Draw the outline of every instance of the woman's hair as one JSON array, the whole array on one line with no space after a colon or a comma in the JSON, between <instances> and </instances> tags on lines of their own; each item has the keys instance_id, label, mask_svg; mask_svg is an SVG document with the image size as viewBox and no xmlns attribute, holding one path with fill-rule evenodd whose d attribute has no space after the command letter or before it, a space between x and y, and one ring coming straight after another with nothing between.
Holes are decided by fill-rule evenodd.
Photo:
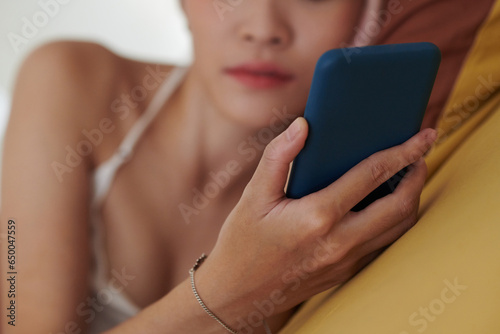
<instances>
[{"instance_id":1,"label":"woman's hair","mask_svg":"<svg viewBox=\"0 0 500 334\"><path fill-rule=\"evenodd\" d=\"M378 19L386 3L386 0L366 0L364 4L364 8L360 18L359 22L354 29L356 33L353 38L351 45L358 47L372 44L377 37L378 33L371 28L372 27L379 24Z\"/></svg>"}]
</instances>

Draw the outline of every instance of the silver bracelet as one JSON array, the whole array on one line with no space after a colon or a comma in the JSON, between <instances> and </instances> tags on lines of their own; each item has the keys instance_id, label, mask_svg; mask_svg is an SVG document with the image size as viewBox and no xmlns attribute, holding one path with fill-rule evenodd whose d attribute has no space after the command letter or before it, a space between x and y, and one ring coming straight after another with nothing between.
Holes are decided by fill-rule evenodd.
<instances>
[{"instance_id":1,"label":"silver bracelet","mask_svg":"<svg viewBox=\"0 0 500 334\"><path fill-rule=\"evenodd\" d=\"M194 277L194 273L204 261L207 257L204 253L196 261L194 265L189 271L191 283L192 290L198 302L203 309L208 315L214 319L223 327L229 332L233 334L237 334L237 331L234 330L227 325L221 320L212 312L209 310L202 300L197 291L195 286Z\"/></svg>"},{"instance_id":2,"label":"silver bracelet","mask_svg":"<svg viewBox=\"0 0 500 334\"><path fill-rule=\"evenodd\" d=\"M229 332L233 334L238 334L238 332L234 330L227 325L212 312L208 308L202 300L197 291L194 280L194 272L197 270L207 257L207 255L203 253L196 261L193 267L189 271L191 283L192 290L198 302L203 309L208 315L214 319L225 329ZM264 321L264 327L267 334L272 334L272 333L265 319Z\"/></svg>"}]
</instances>

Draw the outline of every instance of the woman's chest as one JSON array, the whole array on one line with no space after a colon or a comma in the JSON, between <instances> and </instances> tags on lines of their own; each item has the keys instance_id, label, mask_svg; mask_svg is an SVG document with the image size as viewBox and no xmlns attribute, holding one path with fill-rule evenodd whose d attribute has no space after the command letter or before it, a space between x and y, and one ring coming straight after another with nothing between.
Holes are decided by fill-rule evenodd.
<instances>
[{"instance_id":1,"label":"woman's chest","mask_svg":"<svg viewBox=\"0 0 500 334\"><path fill-rule=\"evenodd\" d=\"M123 290L140 308L155 302L188 277L188 271L198 257L203 253L209 253L215 244L221 227L229 213L236 204L243 188L237 187L215 189L216 182L210 179L197 184L193 180L180 166L173 165L164 167L138 159L138 161L124 167L118 172L102 208L101 222L105 230L104 247L109 265L107 272L125 270L132 279Z\"/></svg>"}]
</instances>

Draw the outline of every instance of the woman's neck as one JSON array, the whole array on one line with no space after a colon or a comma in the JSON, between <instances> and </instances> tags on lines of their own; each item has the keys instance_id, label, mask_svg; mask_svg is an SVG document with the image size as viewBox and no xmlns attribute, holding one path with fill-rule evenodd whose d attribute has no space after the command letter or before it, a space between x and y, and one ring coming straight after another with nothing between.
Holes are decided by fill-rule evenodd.
<instances>
[{"instance_id":1,"label":"woman's neck","mask_svg":"<svg viewBox=\"0 0 500 334\"><path fill-rule=\"evenodd\" d=\"M234 160L237 164L238 175L245 176L251 176L257 165L263 152L264 145L256 144L253 139L260 129L252 129L229 118L215 106L202 83L196 76L195 72L190 68L173 101L173 109L177 117L175 124L181 124L182 128L178 135L182 138L182 150L189 155L189 159L195 164L199 172L206 174L227 169L228 165L235 165Z\"/></svg>"}]
</instances>

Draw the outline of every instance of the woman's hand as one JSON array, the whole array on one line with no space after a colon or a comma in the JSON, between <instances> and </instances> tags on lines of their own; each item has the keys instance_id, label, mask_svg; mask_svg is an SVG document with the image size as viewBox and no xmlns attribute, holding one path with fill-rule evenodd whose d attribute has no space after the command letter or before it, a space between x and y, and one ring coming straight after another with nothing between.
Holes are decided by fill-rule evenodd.
<instances>
[{"instance_id":1,"label":"woman's hand","mask_svg":"<svg viewBox=\"0 0 500 334\"><path fill-rule=\"evenodd\" d=\"M435 140L436 132L430 129L424 130L403 144L375 154L361 162L325 189L296 200L285 197L284 190L290 164L302 148L307 136L307 121L299 117L290 127L267 146L256 172L246 188L239 202L225 222L214 250L197 272L197 286L208 307L229 324L237 328L246 325L257 326L259 319L287 310L318 293L347 280L373 259L380 250L395 241L416 223L420 195L426 178L426 165L422 158ZM374 202L360 212L349 211L363 198L406 166L410 169L394 192Z\"/></svg>"}]
</instances>

